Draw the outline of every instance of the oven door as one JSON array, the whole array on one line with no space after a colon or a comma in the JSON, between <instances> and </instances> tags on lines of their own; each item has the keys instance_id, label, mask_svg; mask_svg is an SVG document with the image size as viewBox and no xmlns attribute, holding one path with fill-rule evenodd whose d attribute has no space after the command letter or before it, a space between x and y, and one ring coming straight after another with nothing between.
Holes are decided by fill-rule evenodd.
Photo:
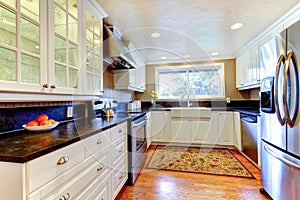
<instances>
[{"instance_id":1,"label":"oven door","mask_svg":"<svg viewBox=\"0 0 300 200\"><path fill-rule=\"evenodd\" d=\"M138 124L136 124L132 123L132 132L130 138L131 148L130 150L132 154L132 165L133 167L136 163L142 156L146 151L147 147L146 128L146 121L144 121Z\"/></svg>"}]
</instances>

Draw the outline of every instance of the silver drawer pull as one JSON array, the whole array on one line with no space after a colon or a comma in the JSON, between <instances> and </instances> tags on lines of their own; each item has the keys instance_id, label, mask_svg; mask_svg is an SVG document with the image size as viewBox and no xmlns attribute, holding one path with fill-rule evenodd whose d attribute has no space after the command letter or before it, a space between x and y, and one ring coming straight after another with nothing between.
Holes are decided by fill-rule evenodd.
<instances>
[{"instance_id":1,"label":"silver drawer pull","mask_svg":"<svg viewBox=\"0 0 300 200\"><path fill-rule=\"evenodd\" d=\"M122 133L122 130L120 129L117 131L120 133Z\"/></svg>"},{"instance_id":2,"label":"silver drawer pull","mask_svg":"<svg viewBox=\"0 0 300 200\"><path fill-rule=\"evenodd\" d=\"M62 157L57 161L57 165L61 165L67 163L69 161L69 157L68 156L64 156Z\"/></svg>"},{"instance_id":3,"label":"silver drawer pull","mask_svg":"<svg viewBox=\"0 0 300 200\"><path fill-rule=\"evenodd\" d=\"M102 163L101 165L97 167L97 171L99 172L99 171L103 170L104 166Z\"/></svg>"},{"instance_id":4,"label":"silver drawer pull","mask_svg":"<svg viewBox=\"0 0 300 200\"><path fill-rule=\"evenodd\" d=\"M99 144L103 143L101 139L97 140L96 144Z\"/></svg>"},{"instance_id":5,"label":"silver drawer pull","mask_svg":"<svg viewBox=\"0 0 300 200\"><path fill-rule=\"evenodd\" d=\"M70 198L70 194L69 193L65 193L67 194L63 195L58 199L61 200L69 200Z\"/></svg>"}]
</instances>

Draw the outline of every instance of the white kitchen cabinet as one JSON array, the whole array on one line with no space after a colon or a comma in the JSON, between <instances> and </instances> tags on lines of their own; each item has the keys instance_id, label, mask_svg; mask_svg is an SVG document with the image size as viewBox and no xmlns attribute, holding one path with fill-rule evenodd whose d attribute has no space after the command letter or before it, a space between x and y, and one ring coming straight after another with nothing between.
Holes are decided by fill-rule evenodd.
<instances>
[{"instance_id":1,"label":"white kitchen cabinet","mask_svg":"<svg viewBox=\"0 0 300 200\"><path fill-rule=\"evenodd\" d=\"M0 77L0 90L4 91L33 92L48 92L45 84L49 85L47 75L48 75L47 58L47 44L42 41L47 41L47 1L42 1L35 0L31 1L20 1L20 6L17 6L16 1L0 1L0 11L1 15L0 30L0 58L1 62ZM26 7L32 8L27 11ZM12 6L9 9L6 5Z\"/></svg>"},{"instance_id":2,"label":"white kitchen cabinet","mask_svg":"<svg viewBox=\"0 0 300 200\"><path fill-rule=\"evenodd\" d=\"M240 151L242 151L241 138L241 130L240 113L238 112L234 112L233 115L233 138L235 147Z\"/></svg>"},{"instance_id":3,"label":"white kitchen cabinet","mask_svg":"<svg viewBox=\"0 0 300 200\"><path fill-rule=\"evenodd\" d=\"M8 92L50 94L65 94L60 99L66 98L70 95L101 95L103 90L102 41L102 18L107 15L98 4L95 0L80 1L76 0L58 1L53 0L45 1L32 0L34 1L20 1L20 6L15 5L14 1L0 1L0 7L1 13L5 13L6 23L2 19L0 39L0 59L6 64L1 67L3 74L0 70L0 90ZM31 100L37 100L33 94ZM47 95L42 97L48 100ZM6 4L12 7L7 8ZM89 19L88 11L91 14Z\"/></svg>"},{"instance_id":4,"label":"white kitchen cabinet","mask_svg":"<svg viewBox=\"0 0 300 200\"><path fill-rule=\"evenodd\" d=\"M135 48L132 44L133 43L129 43L128 46L131 55L134 60L136 68L132 69L116 70L114 72L114 88L117 89L126 90L130 90L139 92L143 92L146 88L145 89L146 81L146 73L145 62L141 55Z\"/></svg>"},{"instance_id":5,"label":"white kitchen cabinet","mask_svg":"<svg viewBox=\"0 0 300 200\"><path fill-rule=\"evenodd\" d=\"M260 81L260 73L259 56L260 52L259 45L256 44L249 48L242 54L236 58L236 87L241 90L244 89L256 88L259 87Z\"/></svg>"},{"instance_id":6,"label":"white kitchen cabinet","mask_svg":"<svg viewBox=\"0 0 300 200\"><path fill-rule=\"evenodd\" d=\"M106 16L102 8L94 1L81 1L83 6L82 17L82 29L82 58L81 60L84 67L82 70L84 77L82 78L83 82L83 94L94 95L103 95L103 25L102 18Z\"/></svg>"},{"instance_id":7,"label":"white kitchen cabinet","mask_svg":"<svg viewBox=\"0 0 300 200\"><path fill-rule=\"evenodd\" d=\"M257 116L257 144L258 160L258 166L261 167L261 152L260 154L261 150L261 117L259 116Z\"/></svg>"},{"instance_id":8,"label":"white kitchen cabinet","mask_svg":"<svg viewBox=\"0 0 300 200\"><path fill-rule=\"evenodd\" d=\"M145 65L141 65L139 66L138 66L134 69L129 69L115 70L114 73L114 88L117 89L126 90L130 90L139 92L143 92L145 89L145 73L146 73L145 69Z\"/></svg>"},{"instance_id":9,"label":"white kitchen cabinet","mask_svg":"<svg viewBox=\"0 0 300 200\"><path fill-rule=\"evenodd\" d=\"M22 164L5 162L0 162L0 176L5 180L0 186L1 198L5 199L16 200L25 199L29 200L52 199L85 199L114 199L124 185L128 177L127 140L127 121L101 132L55 151Z\"/></svg>"},{"instance_id":10,"label":"white kitchen cabinet","mask_svg":"<svg viewBox=\"0 0 300 200\"><path fill-rule=\"evenodd\" d=\"M210 121L210 118L203 119L197 118L171 118L171 142L180 143L206 143L206 137L208 133Z\"/></svg>"},{"instance_id":11,"label":"white kitchen cabinet","mask_svg":"<svg viewBox=\"0 0 300 200\"><path fill-rule=\"evenodd\" d=\"M233 145L233 112L221 111L219 111L218 114L219 115L218 120L218 136L219 134L218 140L218 144L231 145Z\"/></svg>"},{"instance_id":12,"label":"white kitchen cabinet","mask_svg":"<svg viewBox=\"0 0 300 200\"><path fill-rule=\"evenodd\" d=\"M170 112L168 111L151 111L151 136L152 142L170 142L171 122Z\"/></svg>"}]
</instances>

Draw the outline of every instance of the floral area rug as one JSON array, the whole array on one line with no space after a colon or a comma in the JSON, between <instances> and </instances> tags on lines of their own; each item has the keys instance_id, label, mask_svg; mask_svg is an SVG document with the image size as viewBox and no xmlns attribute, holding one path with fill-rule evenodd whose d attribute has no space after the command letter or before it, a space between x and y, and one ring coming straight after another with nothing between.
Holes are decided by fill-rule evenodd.
<instances>
[{"instance_id":1,"label":"floral area rug","mask_svg":"<svg viewBox=\"0 0 300 200\"><path fill-rule=\"evenodd\" d=\"M146 168L154 169L171 170L187 172L201 173L217 175L237 176L240 177L254 178L252 174L238 161L228 149L212 148L185 147L178 146L157 146L157 147L150 160Z\"/></svg>"}]
</instances>

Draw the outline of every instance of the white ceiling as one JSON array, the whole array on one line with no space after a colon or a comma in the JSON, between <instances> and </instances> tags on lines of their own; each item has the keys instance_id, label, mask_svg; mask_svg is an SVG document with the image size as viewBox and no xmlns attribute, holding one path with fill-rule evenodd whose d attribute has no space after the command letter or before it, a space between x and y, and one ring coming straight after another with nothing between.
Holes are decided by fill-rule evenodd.
<instances>
[{"instance_id":1,"label":"white ceiling","mask_svg":"<svg viewBox=\"0 0 300 200\"><path fill-rule=\"evenodd\" d=\"M147 63L172 62L179 60L201 60L216 59L210 55L213 52L219 52L218 58L232 58L244 46L275 22L281 16L299 2L299 0L97 0L101 6L109 15L108 21L114 25L123 35L125 40L130 41L140 52L144 57ZM236 22L243 22L244 26L240 29L231 31L230 26ZM151 32L160 32L161 38L150 38ZM165 61L161 60L161 56L166 56L169 58ZM183 58L187 54L192 56L189 58Z\"/></svg>"}]
</instances>

